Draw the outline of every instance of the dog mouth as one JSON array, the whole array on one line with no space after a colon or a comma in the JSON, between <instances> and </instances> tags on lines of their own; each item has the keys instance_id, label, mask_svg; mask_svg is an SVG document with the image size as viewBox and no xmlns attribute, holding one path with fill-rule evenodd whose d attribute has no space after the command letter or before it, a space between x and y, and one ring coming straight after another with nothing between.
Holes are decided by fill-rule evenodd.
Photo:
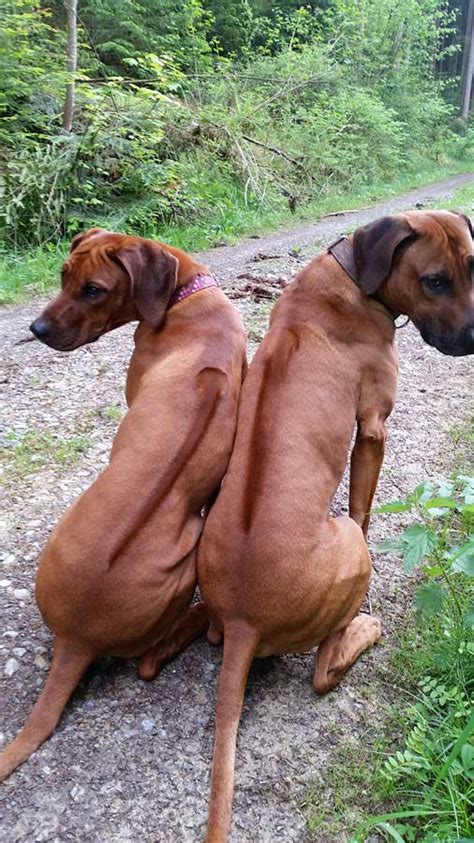
<instances>
[{"instance_id":1,"label":"dog mouth","mask_svg":"<svg viewBox=\"0 0 474 843\"><path fill-rule=\"evenodd\" d=\"M57 334L52 333L46 336L33 337L30 339L37 339L45 345L55 350L63 352L69 352L89 344L97 342L101 335L100 333L93 334L83 339L78 335L77 331Z\"/></svg>"},{"instance_id":2,"label":"dog mouth","mask_svg":"<svg viewBox=\"0 0 474 843\"><path fill-rule=\"evenodd\" d=\"M433 322L424 322L419 328L422 337L424 341L445 355L454 357L461 356L467 356L474 353L474 325L469 325L455 333L444 330L437 324Z\"/></svg>"}]
</instances>

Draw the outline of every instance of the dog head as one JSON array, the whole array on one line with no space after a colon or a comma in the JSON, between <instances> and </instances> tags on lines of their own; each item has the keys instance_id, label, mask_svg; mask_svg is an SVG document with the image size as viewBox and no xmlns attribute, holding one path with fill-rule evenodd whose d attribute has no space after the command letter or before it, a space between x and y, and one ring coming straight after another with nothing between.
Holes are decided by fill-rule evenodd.
<instances>
[{"instance_id":1,"label":"dog head","mask_svg":"<svg viewBox=\"0 0 474 843\"><path fill-rule=\"evenodd\" d=\"M73 238L69 256L62 268L62 290L31 325L30 329L35 336L50 347L63 351L69 351L96 340L106 332L135 319L144 320L156 329L162 323L169 300L177 282L178 260L158 243L146 239L113 233L97 228L93 228Z\"/></svg>"},{"instance_id":2,"label":"dog head","mask_svg":"<svg viewBox=\"0 0 474 843\"><path fill-rule=\"evenodd\" d=\"M469 219L461 214L444 211L415 211L391 217L385 217L357 230L353 237L354 256L361 289L370 296L374 294L395 313L407 315L418 329L425 341L447 355L460 356L474 353L474 271L473 230Z\"/></svg>"}]
</instances>

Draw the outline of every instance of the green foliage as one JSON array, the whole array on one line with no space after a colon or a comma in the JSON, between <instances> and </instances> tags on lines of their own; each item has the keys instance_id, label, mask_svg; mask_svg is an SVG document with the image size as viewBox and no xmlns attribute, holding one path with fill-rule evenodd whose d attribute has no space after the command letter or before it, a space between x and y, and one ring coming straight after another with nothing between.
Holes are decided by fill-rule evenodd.
<instances>
[{"instance_id":1,"label":"green foliage","mask_svg":"<svg viewBox=\"0 0 474 843\"><path fill-rule=\"evenodd\" d=\"M73 135L61 134L61 115L67 78L65 55L65 8L61 0L37 5L25 0L1 1L5 17L0 44L0 62L6 70L0 82L0 141L1 191L0 234L10 249L55 242L95 223L155 236L173 225L201 226L203 220L216 216L221 230L223 214L232 214L227 197L233 197L248 213L281 214L290 200L300 208L342 191L353 192L426 165L427 159L439 161L446 155L470 155L473 135L451 131L451 106L443 97L446 80L436 78L436 63L449 43L455 49L454 20L441 0L328 0L314 8L292 0L271 4L261 0L217 3L213 0L104 0L79 3L78 69Z\"/></svg>"},{"instance_id":2,"label":"green foliage","mask_svg":"<svg viewBox=\"0 0 474 843\"><path fill-rule=\"evenodd\" d=\"M66 238L85 226L102 223L156 236L165 227L185 222L194 225L214 214L216 204L224 209L226 196L242 196L246 208L283 209L289 200L302 206L343 186L352 190L395 177L402 168L416 169L429 155L438 159L449 146L451 154L465 154L473 139L449 131L451 108L443 98L443 85L436 79L433 58L441 57L454 28L453 14L445 9L443 0L329 0L315 8L290 0L274 5L264 2L216 3L212 0L123 0L79 3L79 65L73 135L65 137L60 130L65 84L65 8L59 0L43 6L22 0L9 4L1 1L4 10L0 58L7 72L0 83L0 161L3 173L0 234L9 246L21 247Z\"/></svg>"},{"instance_id":3,"label":"green foliage","mask_svg":"<svg viewBox=\"0 0 474 843\"><path fill-rule=\"evenodd\" d=\"M419 616L423 655L408 655L408 660L418 659L419 681L408 707L402 712L405 734L404 747L391 754L381 766L380 773L391 799L401 807L365 820L360 827L355 840L365 841L370 830L376 828L386 840L432 842L468 838L472 835L471 817L474 799L474 718L471 704L474 675L474 479L461 473L455 479L421 483L405 501L396 501L379 508L379 513L410 512L418 519L398 537L377 548L378 552L402 552L407 571L419 564L423 573L423 582L416 594L416 606Z\"/></svg>"},{"instance_id":4,"label":"green foliage","mask_svg":"<svg viewBox=\"0 0 474 843\"><path fill-rule=\"evenodd\" d=\"M190 185L195 194L192 198L193 215L188 217L186 209L180 214L174 210L173 219L157 228L156 213L150 213L149 203L162 200L147 197L121 206L118 202L107 216L95 218L96 222L117 230L134 230L145 236L158 236L163 240L191 252L233 242L240 236L265 232L296 218L315 220L326 212L359 207L384 197L393 196L403 191L466 170L465 162L454 162L440 167L428 161L415 172L405 169L399 177L388 182L381 179L362 186L341 185L327 191L321 191L306 205L297 206L296 213L291 215L288 207L275 202L262 204L247 196L238 181L223 180L221 166L206 167L206 158L196 150L197 163L195 167L192 159L188 159ZM56 242L47 242L29 249L0 249L0 303L27 301L34 295L53 291L58 286L60 268L69 247L67 239ZM474 207L474 189L468 186L455 192L450 202L453 208L469 213ZM321 244L315 243L315 249L319 251Z\"/></svg>"}]
</instances>

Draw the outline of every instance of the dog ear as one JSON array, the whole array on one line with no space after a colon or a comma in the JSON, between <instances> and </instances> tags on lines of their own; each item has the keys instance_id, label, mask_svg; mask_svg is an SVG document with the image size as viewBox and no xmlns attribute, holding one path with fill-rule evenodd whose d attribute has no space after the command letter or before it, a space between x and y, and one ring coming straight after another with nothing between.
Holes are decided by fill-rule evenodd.
<instances>
[{"instance_id":1,"label":"dog ear","mask_svg":"<svg viewBox=\"0 0 474 843\"><path fill-rule=\"evenodd\" d=\"M83 232L78 233L73 239L71 243L70 250L70 254L84 241L90 237L94 236L100 233L105 233L105 229L97 227L93 227Z\"/></svg>"},{"instance_id":2,"label":"dog ear","mask_svg":"<svg viewBox=\"0 0 474 843\"><path fill-rule=\"evenodd\" d=\"M163 320L169 300L176 286L178 267L179 263L176 257L156 244L143 242L130 246L126 246L112 255L122 266L130 277L132 288L132 295L137 308L144 320L154 328L158 328Z\"/></svg>"},{"instance_id":3,"label":"dog ear","mask_svg":"<svg viewBox=\"0 0 474 843\"><path fill-rule=\"evenodd\" d=\"M387 278L393 266L398 247L402 244L406 245L418 235L403 216L386 216L357 230L353 236L353 248L360 288L368 295L373 294Z\"/></svg>"},{"instance_id":4,"label":"dog ear","mask_svg":"<svg viewBox=\"0 0 474 843\"><path fill-rule=\"evenodd\" d=\"M474 239L474 232L471 220L467 215L461 212L455 211L451 212L459 216L464 219L467 225L470 232L472 238Z\"/></svg>"}]
</instances>

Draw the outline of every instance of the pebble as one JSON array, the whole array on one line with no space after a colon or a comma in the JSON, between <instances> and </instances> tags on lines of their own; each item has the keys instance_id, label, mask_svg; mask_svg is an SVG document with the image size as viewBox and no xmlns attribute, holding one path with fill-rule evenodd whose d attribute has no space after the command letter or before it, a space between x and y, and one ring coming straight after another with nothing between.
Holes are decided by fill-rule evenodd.
<instances>
[{"instance_id":1,"label":"pebble","mask_svg":"<svg viewBox=\"0 0 474 843\"><path fill-rule=\"evenodd\" d=\"M34 659L34 665L43 670L48 668L48 662L43 656L39 655L37 655Z\"/></svg>"},{"instance_id":2,"label":"pebble","mask_svg":"<svg viewBox=\"0 0 474 843\"><path fill-rule=\"evenodd\" d=\"M30 592L28 589L20 588L19 589L15 589L13 590L13 594L17 599L21 600L25 600L30 598Z\"/></svg>"},{"instance_id":3,"label":"pebble","mask_svg":"<svg viewBox=\"0 0 474 843\"><path fill-rule=\"evenodd\" d=\"M26 648L22 647L14 647L12 651L14 655L18 657L18 658L22 658L26 652Z\"/></svg>"},{"instance_id":4,"label":"pebble","mask_svg":"<svg viewBox=\"0 0 474 843\"><path fill-rule=\"evenodd\" d=\"M2 560L4 565L8 566L12 565L15 561L15 556L12 554L7 554Z\"/></svg>"},{"instance_id":5,"label":"pebble","mask_svg":"<svg viewBox=\"0 0 474 843\"><path fill-rule=\"evenodd\" d=\"M71 789L70 794L71 798L76 802L80 802L85 794L85 791L83 787L77 784Z\"/></svg>"},{"instance_id":6,"label":"pebble","mask_svg":"<svg viewBox=\"0 0 474 843\"><path fill-rule=\"evenodd\" d=\"M14 657L7 660L4 668L4 672L7 677L10 677L14 675L20 666L18 661Z\"/></svg>"},{"instance_id":7,"label":"pebble","mask_svg":"<svg viewBox=\"0 0 474 843\"><path fill-rule=\"evenodd\" d=\"M2 579L4 580L0 580L0 587L6 588L7 587L11 584L11 581L7 579Z\"/></svg>"},{"instance_id":8,"label":"pebble","mask_svg":"<svg viewBox=\"0 0 474 843\"><path fill-rule=\"evenodd\" d=\"M146 719L141 722L141 724L142 728L145 733L150 733L154 729L156 725L156 721L152 719Z\"/></svg>"},{"instance_id":9,"label":"pebble","mask_svg":"<svg viewBox=\"0 0 474 843\"><path fill-rule=\"evenodd\" d=\"M123 730L122 728L122 733L125 738L128 739L135 736L137 734L135 729L125 728Z\"/></svg>"}]
</instances>

